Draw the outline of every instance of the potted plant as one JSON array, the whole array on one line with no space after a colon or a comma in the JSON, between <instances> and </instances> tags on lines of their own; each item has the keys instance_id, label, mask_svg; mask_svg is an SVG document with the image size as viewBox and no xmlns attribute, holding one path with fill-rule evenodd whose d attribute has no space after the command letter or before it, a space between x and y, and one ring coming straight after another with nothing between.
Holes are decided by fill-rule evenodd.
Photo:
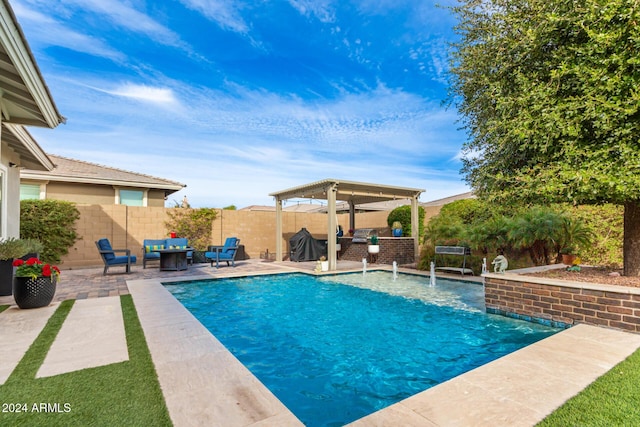
<instances>
[{"instance_id":1,"label":"potted plant","mask_svg":"<svg viewBox=\"0 0 640 427\"><path fill-rule=\"evenodd\" d=\"M27 252L24 241L16 238L8 238L0 242L0 296L7 296L12 294L12 290L13 268L12 264L14 259L24 256Z\"/></svg>"},{"instance_id":2,"label":"potted plant","mask_svg":"<svg viewBox=\"0 0 640 427\"><path fill-rule=\"evenodd\" d=\"M398 221L394 221L392 225L392 233L393 237L402 237L403 234L402 229L402 224Z\"/></svg>"},{"instance_id":3,"label":"potted plant","mask_svg":"<svg viewBox=\"0 0 640 427\"><path fill-rule=\"evenodd\" d=\"M580 219L567 216L564 216L558 240L559 254L562 260L562 263L570 266L576 263L577 256L577 252L576 248L581 248L589 246L593 238L593 231Z\"/></svg>"},{"instance_id":4,"label":"potted plant","mask_svg":"<svg viewBox=\"0 0 640 427\"><path fill-rule=\"evenodd\" d=\"M377 235L372 235L370 239L370 243L368 246L368 253L373 254L378 254L380 249L379 244L379 240Z\"/></svg>"},{"instance_id":5,"label":"potted plant","mask_svg":"<svg viewBox=\"0 0 640 427\"><path fill-rule=\"evenodd\" d=\"M317 262L317 264L315 270L318 273L322 271L328 271L329 267L329 263L326 258L325 256L321 256Z\"/></svg>"},{"instance_id":6,"label":"potted plant","mask_svg":"<svg viewBox=\"0 0 640 427\"><path fill-rule=\"evenodd\" d=\"M13 262L13 266L16 267L15 274L13 281L13 294L17 305L23 309L43 307L50 304L55 294L56 286L60 276L60 271L58 267L43 262L39 259L34 257L27 260L17 259Z\"/></svg>"},{"instance_id":7,"label":"potted plant","mask_svg":"<svg viewBox=\"0 0 640 427\"><path fill-rule=\"evenodd\" d=\"M572 266L574 263L577 257L574 248L570 247L565 247L560 250L560 254L562 258L562 263L566 265Z\"/></svg>"}]
</instances>

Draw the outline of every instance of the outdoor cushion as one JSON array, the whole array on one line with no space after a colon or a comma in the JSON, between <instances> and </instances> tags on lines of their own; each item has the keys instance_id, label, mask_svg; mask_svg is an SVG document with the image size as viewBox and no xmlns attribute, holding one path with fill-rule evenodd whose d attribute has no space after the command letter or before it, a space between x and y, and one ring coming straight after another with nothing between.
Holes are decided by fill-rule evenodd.
<instances>
[{"instance_id":1,"label":"outdoor cushion","mask_svg":"<svg viewBox=\"0 0 640 427\"><path fill-rule=\"evenodd\" d=\"M156 251L161 250L165 248L164 245L146 245L145 248L145 253L155 252Z\"/></svg>"}]
</instances>

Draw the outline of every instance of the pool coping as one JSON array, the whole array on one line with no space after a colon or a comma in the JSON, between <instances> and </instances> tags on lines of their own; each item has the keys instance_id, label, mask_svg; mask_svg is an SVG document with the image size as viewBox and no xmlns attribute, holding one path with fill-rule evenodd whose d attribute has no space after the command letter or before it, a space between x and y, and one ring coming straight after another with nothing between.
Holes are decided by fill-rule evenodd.
<instances>
[{"instance_id":1,"label":"pool coping","mask_svg":"<svg viewBox=\"0 0 640 427\"><path fill-rule=\"evenodd\" d=\"M478 426L529 426L535 424L640 347L640 335L585 325L578 325L489 363L348 424L357 427L387 425L428 426L471 425ZM211 279L211 275L185 279L153 279L128 281L129 290L134 301L171 418L175 426L205 425L234 426L257 426L261 425L302 426L301 421L254 376L164 287L162 283ZM224 278L287 273L270 271L256 274L249 273L225 274ZM411 274L416 271L401 271Z\"/></svg>"}]
</instances>

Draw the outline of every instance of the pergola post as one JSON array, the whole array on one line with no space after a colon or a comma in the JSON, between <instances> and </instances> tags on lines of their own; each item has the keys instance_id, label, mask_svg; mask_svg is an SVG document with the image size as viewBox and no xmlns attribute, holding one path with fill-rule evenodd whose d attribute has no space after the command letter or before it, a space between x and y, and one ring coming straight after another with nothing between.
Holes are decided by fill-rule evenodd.
<instances>
[{"instance_id":1,"label":"pergola post","mask_svg":"<svg viewBox=\"0 0 640 427\"><path fill-rule=\"evenodd\" d=\"M280 198L276 198L276 225L275 229L276 239L276 261L283 261L282 234L282 201Z\"/></svg>"},{"instance_id":2,"label":"pergola post","mask_svg":"<svg viewBox=\"0 0 640 427\"><path fill-rule=\"evenodd\" d=\"M335 183L327 188L326 194L328 205L328 220L327 239L328 237L327 246L327 258L329 262L329 271L333 271L337 270L336 232L337 228L336 207L336 197L337 189Z\"/></svg>"},{"instance_id":3,"label":"pergola post","mask_svg":"<svg viewBox=\"0 0 640 427\"><path fill-rule=\"evenodd\" d=\"M414 240L414 263L419 256L419 212L418 199L419 195L414 195L411 199L411 222L412 236Z\"/></svg>"},{"instance_id":4,"label":"pergola post","mask_svg":"<svg viewBox=\"0 0 640 427\"><path fill-rule=\"evenodd\" d=\"M349 200L348 202L349 206L349 229L351 230L355 230L355 204L353 200Z\"/></svg>"}]
</instances>

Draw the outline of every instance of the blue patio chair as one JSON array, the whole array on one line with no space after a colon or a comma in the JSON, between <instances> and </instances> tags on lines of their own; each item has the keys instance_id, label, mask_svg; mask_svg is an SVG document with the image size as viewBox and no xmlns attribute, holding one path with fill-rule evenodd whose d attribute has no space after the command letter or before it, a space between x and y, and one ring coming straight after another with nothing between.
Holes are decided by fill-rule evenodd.
<instances>
[{"instance_id":1,"label":"blue patio chair","mask_svg":"<svg viewBox=\"0 0 640 427\"><path fill-rule=\"evenodd\" d=\"M216 268L219 268L219 261L226 261L228 266L230 262L233 267L235 267L235 258L238 251L240 239L234 237L230 237L226 239L224 246L209 246L207 252L205 252L205 258L211 262L212 267L214 259L216 263Z\"/></svg>"},{"instance_id":2,"label":"blue patio chair","mask_svg":"<svg viewBox=\"0 0 640 427\"><path fill-rule=\"evenodd\" d=\"M136 256L130 254L130 249L112 249L110 241L106 238L102 238L95 242L105 266L104 268L103 275L106 275L109 267L116 266L125 266L125 273L131 273L131 264L136 264ZM126 255L118 256L114 255L117 252L124 252Z\"/></svg>"}]
</instances>

